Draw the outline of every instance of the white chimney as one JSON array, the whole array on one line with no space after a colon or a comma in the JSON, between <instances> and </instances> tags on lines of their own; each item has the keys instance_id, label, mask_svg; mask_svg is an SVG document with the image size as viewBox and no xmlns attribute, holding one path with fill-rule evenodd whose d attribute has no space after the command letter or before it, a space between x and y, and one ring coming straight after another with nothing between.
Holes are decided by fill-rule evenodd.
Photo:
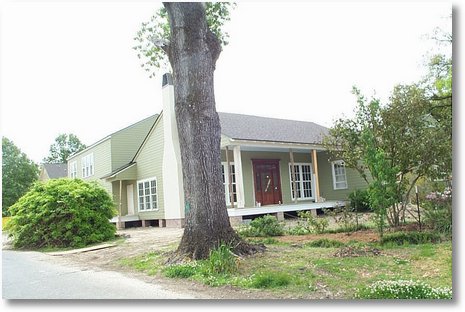
<instances>
[{"instance_id":1,"label":"white chimney","mask_svg":"<svg viewBox=\"0 0 465 312\"><path fill-rule=\"evenodd\" d=\"M163 112L164 143L162 172L163 174L163 189L166 226L171 227L179 227L183 225L183 220L185 216L184 211L184 194L183 185L182 166L178 133L175 115L174 89L172 77L170 73L163 74L162 90Z\"/></svg>"}]
</instances>

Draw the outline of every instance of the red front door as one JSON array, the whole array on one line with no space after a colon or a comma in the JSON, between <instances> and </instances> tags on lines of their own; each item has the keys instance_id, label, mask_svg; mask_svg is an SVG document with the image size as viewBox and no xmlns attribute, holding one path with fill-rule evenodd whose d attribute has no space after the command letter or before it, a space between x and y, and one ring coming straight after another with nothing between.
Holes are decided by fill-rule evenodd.
<instances>
[{"instance_id":1,"label":"red front door","mask_svg":"<svg viewBox=\"0 0 465 312\"><path fill-rule=\"evenodd\" d=\"M253 164L255 184L255 196L256 202L262 205L278 204L282 203L282 199L280 179L279 160L253 160Z\"/></svg>"}]
</instances>

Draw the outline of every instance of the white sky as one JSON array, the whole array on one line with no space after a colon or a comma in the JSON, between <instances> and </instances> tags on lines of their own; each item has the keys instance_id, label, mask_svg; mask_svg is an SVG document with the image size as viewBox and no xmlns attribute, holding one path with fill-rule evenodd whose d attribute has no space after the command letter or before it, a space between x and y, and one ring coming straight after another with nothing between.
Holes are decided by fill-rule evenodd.
<instances>
[{"instance_id":1,"label":"white sky","mask_svg":"<svg viewBox=\"0 0 465 312\"><path fill-rule=\"evenodd\" d=\"M452 27L447 17L452 10L449 2L395 2L391 3L371 2L325 3L309 2L280 3L274 2L239 2L229 25L230 43L224 50L217 64L216 77L216 99L218 111L312 121L329 127L336 118L350 115L355 105L355 99L351 92L352 86L357 85L366 96L374 93L385 99L395 84L417 82L424 74L424 61L434 43L424 37L437 26ZM49 148L59 133L75 133L87 146L111 133L151 115L161 111L161 74L153 80L141 69L135 51L130 48L135 44L133 38L141 23L148 20L159 3L154 1L11 1L2 2L0 21L0 131L37 163L48 155Z\"/></svg>"}]
</instances>

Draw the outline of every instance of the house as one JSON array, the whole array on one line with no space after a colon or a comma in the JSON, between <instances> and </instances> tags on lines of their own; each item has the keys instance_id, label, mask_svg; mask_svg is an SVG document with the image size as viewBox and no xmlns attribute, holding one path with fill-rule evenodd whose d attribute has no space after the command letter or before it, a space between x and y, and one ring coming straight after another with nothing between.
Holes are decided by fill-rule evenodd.
<instances>
[{"instance_id":1,"label":"house","mask_svg":"<svg viewBox=\"0 0 465 312\"><path fill-rule=\"evenodd\" d=\"M153 115L125 128L111 134L102 139L83 150L72 155L67 159L68 169L68 178L78 178L89 181L95 180L99 182L113 197L118 196L118 188L115 189L114 185L100 178L120 168L126 166L140 146L144 140L145 136L156 119L158 115Z\"/></svg>"},{"instance_id":2,"label":"house","mask_svg":"<svg viewBox=\"0 0 465 312\"><path fill-rule=\"evenodd\" d=\"M46 181L50 179L54 179L67 177L68 175L67 168L67 164L59 163L46 163L41 165L40 169L39 180L42 181Z\"/></svg>"},{"instance_id":3,"label":"house","mask_svg":"<svg viewBox=\"0 0 465 312\"><path fill-rule=\"evenodd\" d=\"M329 161L329 155L321 143L329 129L311 122L296 121L228 113L219 113L222 130L221 151L225 197L229 215L232 223L237 223L247 216L271 213L283 218L284 213L292 211L321 209L343 205L351 192L358 188L365 188L366 184L355 171L345 167L341 160ZM93 145L69 159L69 177L92 176L101 180L117 202L119 215L112 220L120 227L134 223L164 227L182 227L185 221L182 169L177 129L174 110L174 90L169 73L163 77L163 111L150 119L142 121L145 126L131 136L132 158L129 151L125 149L125 160L121 157L114 161L123 146L114 144L115 134ZM103 149L97 153L97 148Z\"/></svg>"}]
</instances>

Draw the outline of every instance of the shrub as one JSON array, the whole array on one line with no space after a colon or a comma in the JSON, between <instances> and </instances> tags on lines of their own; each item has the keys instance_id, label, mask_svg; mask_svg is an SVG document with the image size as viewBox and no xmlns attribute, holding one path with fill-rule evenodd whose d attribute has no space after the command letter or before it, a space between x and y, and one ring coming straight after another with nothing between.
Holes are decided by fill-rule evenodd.
<instances>
[{"instance_id":1,"label":"shrub","mask_svg":"<svg viewBox=\"0 0 465 312\"><path fill-rule=\"evenodd\" d=\"M299 211L298 213L299 219L296 226L288 230L289 235L303 235L311 233L323 233L329 224L328 220L325 218L318 218L314 217L311 211Z\"/></svg>"},{"instance_id":2,"label":"shrub","mask_svg":"<svg viewBox=\"0 0 465 312\"><path fill-rule=\"evenodd\" d=\"M246 227L239 230L240 234L246 237L256 237L279 236L284 234L283 226L274 216L268 215L262 216L264 217L259 217L251 221L249 226Z\"/></svg>"},{"instance_id":3,"label":"shrub","mask_svg":"<svg viewBox=\"0 0 465 312\"><path fill-rule=\"evenodd\" d=\"M330 248L336 248L344 246L345 244L339 241L326 239L319 239L306 244L307 246L311 247Z\"/></svg>"},{"instance_id":4,"label":"shrub","mask_svg":"<svg viewBox=\"0 0 465 312\"><path fill-rule=\"evenodd\" d=\"M418 244L433 243L437 243L441 241L441 237L440 234L433 232L423 232L413 231L411 232L398 232L387 234L385 234L381 240L381 244L392 243L399 245L408 244Z\"/></svg>"},{"instance_id":5,"label":"shrub","mask_svg":"<svg viewBox=\"0 0 465 312\"><path fill-rule=\"evenodd\" d=\"M77 179L57 179L37 183L15 204L9 208L12 216L9 225L9 234L13 239L13 244L16 248L67 247L83 247L87 245L104 241L114 238L116 229L109 221L115 214L114 203L107 191L95 182L90 183Z\"/></svg>"},{"instance_id":6,"label":"shrub","mask_svg":"<svg viewBox=\"0 0 465 312\"><path fill-rule=\"evenodd\" d=\"M368 287L362 288L356 293L355 297L359 299L452 299L452 290L448 288L434 288L422 282L415 281L398 280L400 281L379 281L372 284Z\"/></svg>"},{"instance_id":7,"label":"shrub","mask_svg":"<svg viewBox=\"0 0 465 312\"><path fill-rule=\"evenodd\" d=\"M372 209L370 205L369 196L368 190L362 190L358 189L353 192L349 194L350 204L350 205L354 211L361 212L367 212L372 211Z\"/></svg>"},{"instance_id":8,"label":"shrub","mask_svg":"<svg viewBox=\"0 0 465 312\"><path fill-rule=\"evenodd\" d=\"M426 196L426 200L423 204L424 210L424 222L436 231L445 234L452 235L452 191L450 188L446 188L443 192L433 192L427 195Z\"/></svg>"},{"instance_id":9,"label":"shrub","mask_svg":"<svg viewBox=\"0 0 465 312\"><path fill-rule=\"evenodd\" d=\"M250 286L254 288L275 288L287 286L291 281L291 277L287 274L282 272L270 271L265 272L261 272L255 275L251 279Z\"/></svg>"}]
</instances>

